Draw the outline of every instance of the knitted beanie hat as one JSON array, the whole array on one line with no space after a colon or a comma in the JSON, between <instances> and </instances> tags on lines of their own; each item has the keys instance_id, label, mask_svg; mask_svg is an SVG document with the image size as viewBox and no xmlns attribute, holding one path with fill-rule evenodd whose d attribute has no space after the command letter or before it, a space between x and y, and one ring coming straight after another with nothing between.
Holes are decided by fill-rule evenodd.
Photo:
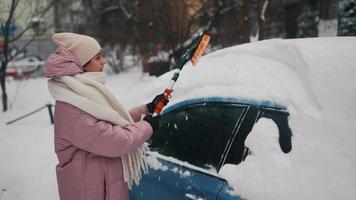
<instances>
[{"instance_id":1,"label":"knitted beanie hat","mask_svg":"<svg viewBox=\"0 0 356 200\"><path fill-rule=\"evenodd\" d=\"M77 58L80 62L82 66L92 59L96 54L100 52L101 48L101 47L97 41L93 38L89 36L78 34L66 32L62 33L53 34L52 39L58 46L63 46L72 52Z\"/></svg>"}]
</instances>

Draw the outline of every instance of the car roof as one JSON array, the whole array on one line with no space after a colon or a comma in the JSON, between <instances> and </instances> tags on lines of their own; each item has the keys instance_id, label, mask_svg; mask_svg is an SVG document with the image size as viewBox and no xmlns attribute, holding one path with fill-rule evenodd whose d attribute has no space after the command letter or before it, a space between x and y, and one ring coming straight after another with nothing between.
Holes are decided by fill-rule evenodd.
<instances>
[{"instance_id":1,"label":"car roof","mask_svg":"<svg viewBox=\"0 0 356 200\"><path fill-rule=\"evenodd\" d=\"M259 100L243 98L229 97L208 97L204 98L197 98L185 100L177 103L171 106L170 106L163 110L162 114L165 113L181 108L187 107L191 105L206 103L213 103L232 104L238 104L251 105L263 107L270 108L282 111L286 111L287 107L283 105L271 101L265 100Z\"/></svg>"}]
</instances>

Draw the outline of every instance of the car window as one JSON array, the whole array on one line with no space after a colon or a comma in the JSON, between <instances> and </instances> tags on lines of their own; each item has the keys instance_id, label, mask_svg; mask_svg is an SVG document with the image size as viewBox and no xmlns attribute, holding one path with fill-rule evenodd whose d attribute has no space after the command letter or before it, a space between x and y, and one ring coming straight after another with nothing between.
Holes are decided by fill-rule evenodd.
<instances>
[{"instance_id":1,"label":"car window","mask_svg":"<svg viewBox=\"0 0 356 200\"><path fill-rule=\"evenodd\" d=\"M237 122L241 116L245 107L240 105L230 104L206 103L204 104L199 104L187 107L182 109L174 110L163 115L160 120L160 128L153 134L150 145L151 150L156 151L164 155L173 157L205 169L217 169L220 160L225 147Z\"/></svg>"}]
</instances>

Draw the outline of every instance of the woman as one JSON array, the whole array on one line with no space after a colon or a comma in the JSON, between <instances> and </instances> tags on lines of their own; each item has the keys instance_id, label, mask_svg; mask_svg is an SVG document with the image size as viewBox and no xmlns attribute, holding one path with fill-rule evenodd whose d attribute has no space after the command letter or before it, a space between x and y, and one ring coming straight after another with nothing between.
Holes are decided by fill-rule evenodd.
<instances>
[{"instance_id":1,"label":"woman","mask_svg":"<svg viewBox=\"0 0 356 200\"><path fill-rule=\"evenodd\" d=\"M155 97L153 101L147 104L134 108L127 112L105 86L105 77L103 71L104 60L100 53L101 48L98 42L92 37L71 33L60 33L53 35L52 39L59 47L46 61L43 71L45 76L49 77L48 84L49 91L56 101L55 110L54 139L56 152L59 162L56 169L60 200L128 200L128 189L134 182L138 185L141 175L141 170L146 171L140 146L151 137L153 131L158 128L158 118L150 115L158 101L162 98L162 94ZM141 120L142 115L147 115Z\"/></svg>"}]
</instances>

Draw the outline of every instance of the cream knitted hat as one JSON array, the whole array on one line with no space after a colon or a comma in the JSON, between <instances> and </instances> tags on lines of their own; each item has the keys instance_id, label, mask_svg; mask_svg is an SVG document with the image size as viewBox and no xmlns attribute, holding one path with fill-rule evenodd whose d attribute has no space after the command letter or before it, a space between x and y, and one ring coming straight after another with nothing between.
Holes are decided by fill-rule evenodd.
<instances>
[{"instance_id":1,"label":"cream knitted hat","mask_svg":"<svg viewBox=\"0 0 356 200\"><path fill-rule=\"evenodd\" d=\"M100 52L101 48L101 47L97 41L93 38L89 36L78 34L66 32L62 33L53 34L52 39L57 45L63 46L72 52L77 58L80 62L82 66L92 59L96 54Z\"/></svg>"}]
</instances>

